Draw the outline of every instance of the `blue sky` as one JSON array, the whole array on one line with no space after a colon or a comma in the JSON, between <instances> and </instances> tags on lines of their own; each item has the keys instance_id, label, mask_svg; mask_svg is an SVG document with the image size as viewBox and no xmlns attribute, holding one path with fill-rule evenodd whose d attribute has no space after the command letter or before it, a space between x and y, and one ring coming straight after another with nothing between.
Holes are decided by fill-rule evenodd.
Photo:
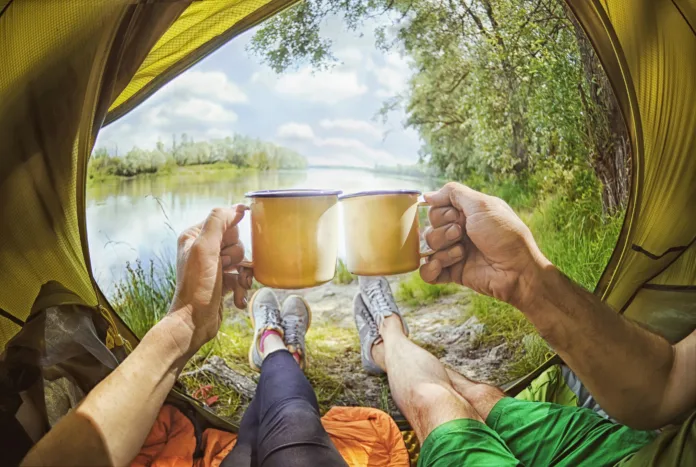
<instances>
[{"instance_id":1,"label":"blue sky","mask_svg":"<svg viewBox=\"0 0 696 467\"><path fill-rule=\"evenodd\" d=\"M404 92L412 72L406 59L397 51L385 53L375 47L373 34L376 24L367 24L360 33L347 32L338 18L332 18L324 24L324 33L334 41L333 51L339 62L327 71L315 71L303 65L278 75L245 49L254 31L249 32L235 39L168 84L138 108L101 131L96 145L124 154L135 145L147 149L153 148L159 138L169 146L172 133L178 134L185 132L197 140L217 138L239 133L264 139L296 150L307 157L310 164L362 166L408 164L417 163L420 144L417 131L402 128L405 118L403 110L392 111L385 125L376 115L385 100Z\"/></svg>"}]
</instances>

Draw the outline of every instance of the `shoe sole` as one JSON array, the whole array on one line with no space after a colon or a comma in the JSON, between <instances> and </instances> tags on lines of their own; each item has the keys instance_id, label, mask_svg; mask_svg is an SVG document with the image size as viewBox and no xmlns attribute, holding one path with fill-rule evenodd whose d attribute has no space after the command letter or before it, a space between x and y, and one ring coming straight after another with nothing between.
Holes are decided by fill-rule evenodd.
<instances>
[{"instance_id":1,"label":"shoe sole","mask_svg":"<svg viewBox=\"0 0 696 467\"><path fill-rule=\"evenodd\" d=\"M283 304L288 300L292 298L296 298L300 299L303 303L308 312L308 321L306 330L306 334L308 332L311 326L312 318L312 313L311 308L306 300L301 296L294 294L288 296L283 302ZM308 355L305 348L305 361L304 370L308 369L309 365ZM281 303L281 321L282 319L282 313L283 307Z\"/></svg>"}]
</instances>

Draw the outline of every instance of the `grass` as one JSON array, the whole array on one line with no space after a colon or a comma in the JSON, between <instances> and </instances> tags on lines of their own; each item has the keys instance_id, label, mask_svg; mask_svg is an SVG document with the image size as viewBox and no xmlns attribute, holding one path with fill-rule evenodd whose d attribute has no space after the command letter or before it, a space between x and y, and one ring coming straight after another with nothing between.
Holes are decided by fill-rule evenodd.
<instances>
[{"instance_id":1,"label":"grass","mask_svg":"<svg viewBox=\"0 0 696 467\"><path fill-rule=\"evenodd\" d=\"M176 272L174 263L158 259L150 261L145 267L139 260L134 263L127 263L125 276L122 281L116 284L112 303L131 330L141 339L149 329L167 313L175 289L176 279Z\"/></svg>"},{"instance_id":2,"label":"grass","mask_svg":"<svg viewBox=\"0 0 696 467\"><path fill-rule=\"evenodd\" d=\"M599 204L587 206L570 204L556 197L541 204L533 213L528 222L538 244L548 259L569 277L589 290L593 290L599 279L614 249L622 224L623 216L606 217L602 215Z\"/></svg>"},{"instance_id":3,"label":"grass","mask_svg":"<svg viewBox=\"0 0 696 467\"><path fill-rule=\"evenodd\" d=\"M346 355L346 349L359 349L357 337L354 331L330 326L312 326L307 336L308 361L309 365L306 374L315 391L321 412L325 414L344 394L346 388L337 368L344 364L338 356ZM254 379L258 376L248 365L248 350L253 339L252 329L246 317L233 323L226 319L217 337L204 346L186 367L185 372L197 369L212 355L217 355L224 359L227 365L237 372ZM216 406L216 414L237 423L249 401L213 380L204 376L195 375L181 380L191 395L202 386L212 384L213 388L209 396L219 395L219 400ZM354 354L350 359L357 358Z\"/></svg>"},{"instance_id":4,"label":"grass","mask_svg":"<svg viewBox=\"0 0 696 467\"><path fill-rule=\"evenodd\" d=\"M398 300L412 306L420 306L431 303L443 296L454 294L460 289L456 284L439 284L435 285L426 283L421 279L420 275L417 271L412 273L400 282L396 290L395 295Z\"/></svg>"},{"instance_id":5,"label":"grass","mask_svg":"<svg viewBox=\"0 0 696 467\"><path fill-rule=\"evenodd\" d=\"M126 265L126 273L122 281L116 284L112 302L119 314L138 337L142 338L148 330L166 314L175 288L176 272L173 263L157 259L145 265L138 261ZM307 337L310 365L306 375L315 389L322 413L328 410L345 391L344 385L335 368L343 362L336 356L345 354L346 349L359 349L358 338L354 331L330 326L313 326ZM253 338L251 325L245 313L233 319L225 319L217 336L203 346L188 364L184 372L195 370L205 363L206 359L213 355L219 356L225 360L226 364L239 373L253 378L257 376L248 366L248 351ZM181 381L191 395L202 386L213 385L207 397L218 396L219 400L216 406L218 415L237 422L248 402L230 388L226 388L207 376L199 374L182 378ZM226 315L240 312L225 310Z\"/></svg>"},{"instance_id":6,"label":"grass","mask_svg":"<svg viewBox=\"0 0 696 467\"><path fill-rule=\"evenodd\" d=\"M332 281L334 284L341 285L349 284L353 282L357 277L349 272L346 264L342 259L338 259L336 270L334 277Z\"/></svg>"},{"instance_id":7,"label":"grass","mask_svg":"<svg viewBox=\"0 0 696 467\"><path fill-rule=\"evenodd\" d=\"M359 342L357 334L354 330L324 325L312 326L307 336L307 350L309 358L309 366L306 372L307 377L315 390L322 414L331 407L337 399L343 396L346 389L343 381L340 376L342 368L350 360L359 359L357 352L359 348Z\"/></svg>"}]
</instances>

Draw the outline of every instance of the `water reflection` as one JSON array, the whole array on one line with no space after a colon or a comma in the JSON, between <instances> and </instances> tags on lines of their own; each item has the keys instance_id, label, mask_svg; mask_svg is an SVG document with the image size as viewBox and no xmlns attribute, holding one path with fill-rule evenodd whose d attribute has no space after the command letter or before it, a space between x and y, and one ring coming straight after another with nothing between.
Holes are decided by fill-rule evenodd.
<instances>
[{"instance_id":1,"label":"water reflection","mask_svg":"<svg viewBox=\"0 0 696 467\"><path fill-rule=\"evenodd\" d=\"M245 201L244 192L266 189L305 188L331 188L350 192L374 189L418 189L425 191L436 188L436 183L425 179L405 178L365 171L332 169L310 169L306 171L280 171L232 175L224 172L193 175L125 180L95 185L88 189L87 220L92 266L98 283L107 293L112 290L113 281L122 276L126 262L138 259L145 261L159 257L173 256L178 232L203 219L214 206L226 206ZM242 242L250 249L250 222L246 217L240 225ZM343 241L341 237L341 255Z\"/></svg>"}]
</instances>

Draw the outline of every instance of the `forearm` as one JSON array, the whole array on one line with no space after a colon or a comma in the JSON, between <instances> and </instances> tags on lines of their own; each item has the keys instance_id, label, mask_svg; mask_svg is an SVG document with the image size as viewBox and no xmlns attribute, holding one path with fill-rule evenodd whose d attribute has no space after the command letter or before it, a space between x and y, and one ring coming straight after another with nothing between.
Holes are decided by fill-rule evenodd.
<instances>
[{"instance_id":1,"label":"forearm","mask_svg":"<svg viewBox=\"0 0 696 467\"><path fill-rule=\"evenodd\" d=\"M174 318L166 317L151 329L136 348L119 367L93 389L78 407L63 418L32 450L24 460L23 465L127 465L137 454L150 430L167 395L188 357L185 353L188 330Z\"/></svg>"},{"instance_id":2,"label":"forearm","mask_svg":"<svg viewBox=\"0 0 696 467\"><path fill-rule=\"evenodd\" d=\"M663 338L627 320L603 303L594 295L574 284L551 265L544 265L535 272L536 277L529 280L531 294L518 307L535 326L543 337L579 377L603 408L611 415L624 423L637 428L655 428L670 422L675 413L665 408L665 401L671 388L672 373L674 365L674 348Z\"/></svg>"}]
</instances>

